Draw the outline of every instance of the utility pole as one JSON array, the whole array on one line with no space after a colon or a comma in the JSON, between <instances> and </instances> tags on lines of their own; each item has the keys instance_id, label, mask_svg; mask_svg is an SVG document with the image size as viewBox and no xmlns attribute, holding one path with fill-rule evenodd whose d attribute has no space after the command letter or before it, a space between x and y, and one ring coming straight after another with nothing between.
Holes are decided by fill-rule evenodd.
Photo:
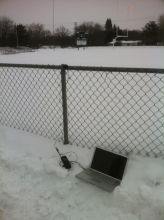
<instances>
[{"instance_id":1,"label":"utility pole","mask_svg":"<svg viewBox=\"0 0 164 220\"><path fill-rule=\"evenodd\" d=\"M118 4L119 6L118 0L117 1L117 25L116 34L116 38L118 35Z\"/></svg>"},{"instance_id":2,"label":"utility pole","mask_svg":"<svg viewBox=\"0 0 164 220\"><path fill-rule=\"evenodd\" d=\"M130 7L128 5L128 11L127 18L127 22L129 22L129 15ZM127 24L127 36L128 38L128 34L129 24Z\"/></svg>"},{"instance_id":3,"label":"utility pole","mask_svg":"<svg viewBox=\"0 0 164 220\"><path fill-rule=\"evenodd\" d=\"M17 26L15 23L16 29L16 36L17 44L17 48L19 46L18 39Z\"/></svg>"},{"instance_id":4,"label":"utility pole","mask_svg":"<svg viewBox=\"0 0 164 220\"><path fill-rule=\"evenodd\" d=\"M53 49L54 47L54 0L53 1Z\"/></svg>"},{"instance_id":5,"label":"utility pole","mask_svg":"<svg viewBox=\"0 0 164 220\"><path fill-rule=\"evenodd\" d=\"M74 28L76 32L77 30L77 22L74 22L75 27L74 25Z\"/></svg>"}]
</instances>

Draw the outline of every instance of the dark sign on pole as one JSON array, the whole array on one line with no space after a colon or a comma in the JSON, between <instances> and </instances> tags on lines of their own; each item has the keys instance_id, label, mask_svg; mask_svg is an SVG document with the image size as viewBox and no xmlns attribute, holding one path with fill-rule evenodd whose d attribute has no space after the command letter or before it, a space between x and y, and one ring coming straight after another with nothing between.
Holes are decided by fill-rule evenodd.
<instances>
[{"instance_id":1,"label":"dark sign on pole","mask_svg":"<svg viewBox=\"0 0 164 220\"><path fill-rule=\"evenodd\" d=\"M87 45L87 37L88 33L86 32L79 31L81 32L76 32L76 38L78 47L80 45Z\"/></svg>"}]
</instances>

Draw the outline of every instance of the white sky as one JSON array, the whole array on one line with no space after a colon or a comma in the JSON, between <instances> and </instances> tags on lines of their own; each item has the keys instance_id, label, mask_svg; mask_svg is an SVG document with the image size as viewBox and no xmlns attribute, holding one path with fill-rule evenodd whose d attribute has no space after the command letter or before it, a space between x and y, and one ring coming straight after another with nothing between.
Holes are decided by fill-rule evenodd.
<instances>
[{"instance_id":1,"label":"white sky","mask_svg":"<svg viewBox=\"0 0 164 220\"><path fill-rule=\"evenodd\" d=\"M73 30L74 24L75 21L79 24L85 21L90 21L97 22L103 25L105 24L107 18L111 18L113 24L117 24L123 29L140 29L145 26L146 23L150 21L157 21L159 16L164 13L164 0L119 0L118 2L119 4L117 8L117 0L54 0L54 29L62 25L71 30ZM41 23L45 25L45 29L53 30L53 0L0 0L0 16L7 16L11 18L15 23L29 24L34 22L37 23ZM130 11L128 13L128 6L130 7Z\"/></svg>"}]
</instances>

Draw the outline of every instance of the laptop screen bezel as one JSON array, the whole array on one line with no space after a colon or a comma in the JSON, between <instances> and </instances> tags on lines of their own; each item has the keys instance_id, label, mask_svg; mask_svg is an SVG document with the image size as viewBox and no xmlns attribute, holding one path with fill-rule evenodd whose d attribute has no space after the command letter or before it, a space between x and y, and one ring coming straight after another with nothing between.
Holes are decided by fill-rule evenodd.
<instances>
[{"instance_id":1,"label":"laptop screen bezel","mask_svg":"<svg viewBox=\"0 0 164 220\"><path fill-rule=\"evenodd\" d=\"M113 152L109 150L104 149L100 147L95 147L95 148L92 158L89 168L90 169L95 171L108 177L112 178L121 182L124 176L127 166L129 158L127 156L114 152ZM123 157L127 158L127 159L125 167L122 178L121 180L117 178L115 178L111 176L97 170L92 168L91 167L94 157L95 153L97 148L102 150L107 151L111 153L113 153L117 155L119 155Z\"/></svg>"}]
</instances>

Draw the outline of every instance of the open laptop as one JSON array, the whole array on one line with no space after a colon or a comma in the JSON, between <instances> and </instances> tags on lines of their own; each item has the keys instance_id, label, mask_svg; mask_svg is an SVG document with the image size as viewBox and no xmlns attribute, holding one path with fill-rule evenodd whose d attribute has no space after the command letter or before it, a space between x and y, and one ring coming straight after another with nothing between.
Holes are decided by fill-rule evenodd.
<instances>
[{"instance_id":1,"label":"open laptop","mask_svg":"<svg viewBox=\"0 0 164 220\"><path fill-rule=\"evenodd\" d=\"M76 175L76 177L95 185L105 190L110 191L108 192L113 191L116 186L120 185L121 181L123 178L127 164L128 160L128 157L103 149L96 147L93 156L90 167L84 171Z\"/></svg>"}]
</instances>

